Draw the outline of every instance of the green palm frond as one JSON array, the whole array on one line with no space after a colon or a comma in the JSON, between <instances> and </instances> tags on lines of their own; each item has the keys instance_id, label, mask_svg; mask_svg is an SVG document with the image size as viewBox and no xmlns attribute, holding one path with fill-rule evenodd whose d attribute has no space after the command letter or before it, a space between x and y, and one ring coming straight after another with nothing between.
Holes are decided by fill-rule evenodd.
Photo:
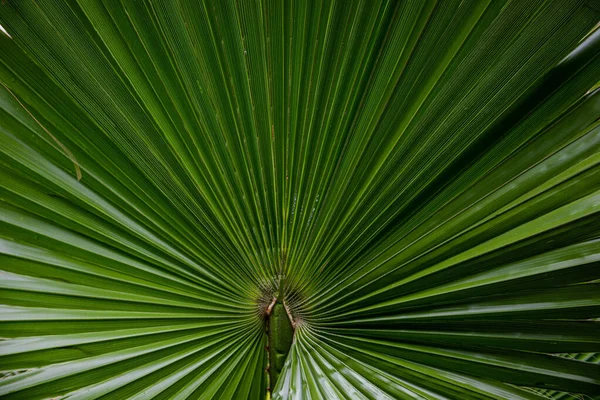
<instances>
[{"instance_id":1,"label":"green palm frond","mask_svg":"<svg viewBox=\"0 0 600 400\"><path fill-rule=\"evenodd\" d=\"M407 399L479 399L588 398L600 395L600 200L600 3L594 0L529 1L505 0L374 1L6 0L0 6L0 79L0 395L7 399Z\"/></svg>"}]
</instances>

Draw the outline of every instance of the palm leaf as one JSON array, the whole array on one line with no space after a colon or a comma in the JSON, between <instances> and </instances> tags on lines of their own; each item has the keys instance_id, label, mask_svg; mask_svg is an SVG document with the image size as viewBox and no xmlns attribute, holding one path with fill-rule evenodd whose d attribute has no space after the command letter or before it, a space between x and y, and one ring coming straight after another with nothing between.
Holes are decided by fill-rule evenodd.
<instances>
[{"instance_id":1,"label":"palm leaf","mask_svg":"<svg viewBox=\"0 0 600 400\"><path fill-rule=\"evenodd\" d=\"M600 40L600 5L595 1L283 1L153 1L34 0L2 2L0 12L0 100L0 371L0 397L8 399L176 398L379 399L525 399L599 394L600 310ZM285 324L284 308L294 324L293 342L280 375L267 373L275 355L264 348L280 340ZM278 296L278 318L270 332L267 306Z\"/></svg>"}]
</instances>

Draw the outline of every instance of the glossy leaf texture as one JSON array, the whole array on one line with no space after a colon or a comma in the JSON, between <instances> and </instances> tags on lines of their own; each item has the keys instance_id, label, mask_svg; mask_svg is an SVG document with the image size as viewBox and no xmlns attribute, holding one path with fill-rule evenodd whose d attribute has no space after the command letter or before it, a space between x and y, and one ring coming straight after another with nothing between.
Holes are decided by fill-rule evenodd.
<instances>
[{"instance_id":1,"label":"glossy leaf texture","mask_svg":"<svg viewBox=\"0 0 600 400\"><path fill-rule=\"evenodd\" d=\"M0 6L0 66L0 368L1 399L267 399L268 341L261 309L285 276L285 303L296 322L294 340L277 383L270 388L274 399L507 399L595 397L600 394L600 176L600 3L595 0L224 1L166 0L6 0Z\"/></svg>"}]
</instances>

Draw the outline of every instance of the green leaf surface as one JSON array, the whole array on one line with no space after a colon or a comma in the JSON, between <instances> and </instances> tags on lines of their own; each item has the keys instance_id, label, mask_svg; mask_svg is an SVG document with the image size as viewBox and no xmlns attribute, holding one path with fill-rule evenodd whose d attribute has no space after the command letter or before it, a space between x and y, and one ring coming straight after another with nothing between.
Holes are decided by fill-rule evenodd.
<instances>
[{"instance_id":1,"label":"green leaf surface","mask_svg":"<svg viewBox=\"0 0 600 400\"><path fill-rule=\"evenodd\" d=\"M294 1L90 0L25 0L0 3L0 73L0 399L560 399L600 397L600 77L600 4L595 0Z\"/></svg>"}]
</instances>

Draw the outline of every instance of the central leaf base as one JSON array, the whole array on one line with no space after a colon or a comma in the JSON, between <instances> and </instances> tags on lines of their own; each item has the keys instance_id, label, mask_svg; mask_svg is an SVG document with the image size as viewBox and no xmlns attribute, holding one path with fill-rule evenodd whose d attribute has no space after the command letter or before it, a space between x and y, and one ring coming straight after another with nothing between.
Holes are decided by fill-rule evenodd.
<instances>
[{"instance_id":1,"label":"central leaf base","mask_svg":"<svg viewBox=\"0 0 600 400\"><path fill-rule=\"evenodd\" d=\"M294 328L283 303L277 300L267 318L269 365L270 388L274 388L281 372L292 344L294 333Z\"/></svg>"}]
</instances>

